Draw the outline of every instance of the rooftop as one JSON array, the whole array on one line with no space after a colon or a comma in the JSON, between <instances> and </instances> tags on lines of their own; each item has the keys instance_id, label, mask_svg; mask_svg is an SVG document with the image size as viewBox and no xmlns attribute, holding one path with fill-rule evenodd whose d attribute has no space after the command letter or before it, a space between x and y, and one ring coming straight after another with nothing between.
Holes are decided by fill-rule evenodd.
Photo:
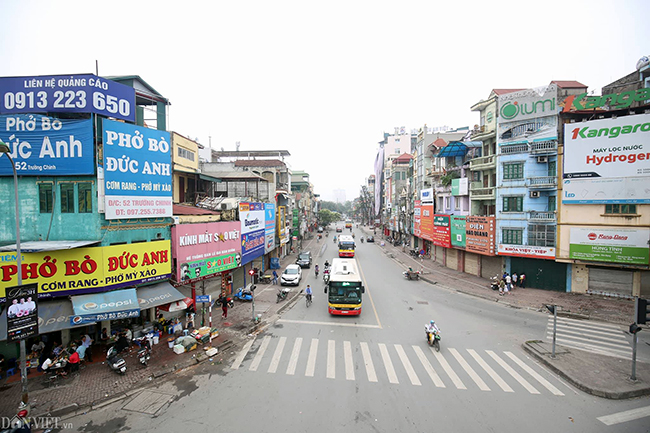
<instances>
[{"instance_id":1,"label":"rooftop","mask_svg":"<svg viewBox=\"0 0 650 433\"><path fill-rule=\"evenodd\" d=\"M237 167L286 167L286 164L282 161L275 159L270 160L256 159L247 159L243 160L236 160L234 164Z\"/></svg>"},{"instance_id":2,"label":"rooftop","mask_svg":"<svg viewBox=\"0 0 650 433\"><path fill-rule=\"evenodd\" d=\"M568 81L558 80L554 80L550 82L556 85L561 88L587 88L588 86L581 83L577 81L570 80Z\"/></svg>"}]
</instances>

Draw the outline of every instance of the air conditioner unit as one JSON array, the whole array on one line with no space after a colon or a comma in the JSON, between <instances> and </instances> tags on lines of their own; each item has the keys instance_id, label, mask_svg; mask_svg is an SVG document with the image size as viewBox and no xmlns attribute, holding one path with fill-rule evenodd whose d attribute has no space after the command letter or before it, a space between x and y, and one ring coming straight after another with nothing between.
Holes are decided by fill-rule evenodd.
<instances>
[{"instance_id":1,"label":"air conditioner unit","mask_svg":"<svg viewBox=\"0 0 650 433\"><path fill-rule=\"evenodd\" d=\"M530 191L529 195L531 199L532 198L539 198L540 196L540 192L538 191Z\"/></svg>"},{"instance_id":2,"label":"air conditioner unit","mask_svg":"<svg viewBox=\"0 0 650 433\"><path fill-rule=\"evenodd\" d=\"M546 156L538 156L537 158L537 162L540 163L544 163L548 162L548 157Z\"/></svg>"},{"instance_id":3,"label":"air conditioner unit","mask_svg":"<svg viewBox=\"0 0 650 433\"><path fill-rule=\"evenodd\" d=\"M387 208L390 209L392 208L392 203L388 202L390 203L387 203Z\"/></svg>"}]
</instances>

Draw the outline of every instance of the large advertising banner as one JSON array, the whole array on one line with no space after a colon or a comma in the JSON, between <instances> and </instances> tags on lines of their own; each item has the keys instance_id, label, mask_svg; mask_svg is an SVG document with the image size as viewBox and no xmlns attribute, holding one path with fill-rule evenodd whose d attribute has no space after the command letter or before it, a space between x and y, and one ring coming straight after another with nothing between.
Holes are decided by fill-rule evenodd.
<instances>
[{"instance_id":1,"label":"large advertising banner","mask_svg":"<svg viewBox=\"0 0 650 433\"><path fill-rule=\"evenodd\" d=\"M105 219L124 219L158 217L172 217L172 182L170 134L166 132L109 120L103 120L103 141L105 188Z\"/></svg>"},{"instance_id":2,"label":"large advertising banner","mask_svg":"<svg viewBox=\"0 0 650 433\"><path fill-rule=\"evenodd\" d=\"M557 102L557 86L552 83L547 85L504 94L500 95L498 99L499 105L499 116L501 122L511 122L557 115L558 111Z\"/></svg>"},{"instance_id":3,"label":"large advertising banner","mask_svg":"<svg viewBox=\"0 0 650 433\"><path fill-rule=\"evenodd\" d=\"M265 219L265 253L269 253L276 248L275 237L276 223L276 219L275 204L264 203Z\"/></svg>"},{"instance_id":4,"label":"large advertising banner","mask_svg":"<svg viewBox=\"0 0 650 433\"><path fill-rule=\"evenodd\" d=\"M608 119L602 119L579 123L565 124L564 143L563 195L562 202L569 204L610 203L650 203L650 189L646 188L650 181L650 114L640 114Z\"/></svg>"},{"instance_id":5,"label":"large advertising banner","mask_svg":"<svg viewBox=\"0 0 650 433\"><path fill-rule=\"evenodd\" d=\"M417 201L414 201L414 213L413 232L414 236L419 237L421 237L421 203L419 200L415 200Z\"/></svg>"},{"instance_id":6,"label":"large advertising banner","mask_svg":"<svg viewBox=\"0 0 650 433\"><path fill-rule=\"evenodd\" d=\"M279 206L277 216L277 234L281 245L287 244L290 238L288 230L286 228L286 206Z\"/></svg>"},{"instance_id":7,"label":"large advertising banner","mask_svg":"<svg viewBox=\"0 0 650 433\"><path fill-rule=\"evenodd\" d=\"M467 216L466 219L466 250L472 252L484 255L495 256L495 217Z\"/></svg>"},{"instance_id":8,"label":"large advertising banner","mask_svg":"<svg viewBox=\"0 0 650 433\"><path fill-rule=\"evenodd\" d=\"M649 265L649 253L650 229L632 229L612 227L608 229L592 228L581 228L571 227L570 232L570 258L582 260L622 263L628 264Z\"/></svg>"},{"instance_id":9,"label":"large advertising banner","mask_svg":"<svg viewBox=\"0 0 650 433\"><path fill-rule=\"evenodd\" d=\"M46 298L100 292L169 278L171 274L171 255L170 240L127 244L99 247L82 248L22 254L23 283L38 283L38 298ZM16 252L0 253L0 303L5 299L5 292L8 287L17 286L17 275Z\"/></svg>"},{"instance_id":10,"label":"large advertising banner","mask_svg":"<svg viewBox=\"0 0 650 433\"><path fill-rule=\"evenodd\" d=\"M457 216L451 215L451 245L455 247L462 248L466 248L466 216Z\"/></svg>"},{"instance_id":11,"label":"large advertising banner","mask_svg":"<svg viewBox=\"0 0 650 433\"><path fill-rule=\"evenodd\" d=\"M25 285L7 288L6 298L7 300L7 340L11 342L29 338L38 334L37 288L36 284Z\"/></svg>"},{"instance_id":12,"label":"large advertising banner","mask_svg":"<svg viewBox=\"0 0 650 433\"><path fill-rule=\"evenodd\" d=\"M35 114L25 115L0 116L0 140L9 146L11 150L10 155L14 161L18 175L37 176L90 175L95 173L93 131L92 119L78 120L59 119ZM0 175L13 175L13 169L9 160L4 154L0 154Z\"/></svg>"},{"instance_id":13,"label":"large advertising banner","mask_svg":"<svg viewBox=\"0 0 650 433\"><path fill-rule=\"evenodd\" d=\"M433 229L432 242L436 245L441 246L447 248L451 248L450 215L434 215L433 225Z\"/></svg>"},{"instance_id":14,"label":"large advertising banner","mask_svg":"<svg viewBox=\"0 0 650 433\"><path fill-rule=\"evenodd\" d=\"M174 279L177 283L185 284L211 277L218 273L239 267L241 260L241 224L237 221L231 222L219 222L176 225L172 227L172 244L176 267L174 271Z\"/></svg>"},{"instance_id":15,"label":"large advertising banner","mask_svg":"<svg viewBox=\"0 0 650 433\"><path fill-rule=\"evenodd\" d=\"M263 255L265 250L265 239L266 217L263 203L252 203L242 202L239 206L239 216L241 227L241 246L242 264L246 264Z\"/></svg>"},{"instance_id":16,"label":"large advertising banner","mask_svg":"<svg viewBox=\"0 0 650 433\"><path fill-rule=\"evenodd\" d=\"M434 225L433 204L427 204L421 203L421 221L420 225L421 231L421 238L426 240L433 241Z\"/></svg>"},{"instance_id":17,"label":"large advertising banner","mask_svg":"<svg viewBox=\"0 0 650 433\"><path fill-rule=\"evenodd\" d=\"M498 246L498 255L499 255L534 258L539 259L555 259L556 249L551 247L541 247L520 245L500 244Z\"/></svg>"},{"instance_id":18,"label":"large advertising banner","mask_svg":"<svg viewBox=\"0 0 650 433\"><path fill-rule=\"evenodd\" d=\"M63 75L8 77L0 77L0 114L29 113L50 113L59 112L82 113L93 113L133 122L135 121L135 89L131 87L91 74Z\"/></svg>"},{"instance_id":19,"label":"large advertising banner","mask_svg":"<svg viewBox=\"0 0 650 433\"><path fill-rule=\"evenodd\" d=\"M242 234L241 244L242 254L242 265L251 262L255 259L264 255L265 231L263 230L258 230L258 231L245 234Z\"/></svg>"}]
</instances>

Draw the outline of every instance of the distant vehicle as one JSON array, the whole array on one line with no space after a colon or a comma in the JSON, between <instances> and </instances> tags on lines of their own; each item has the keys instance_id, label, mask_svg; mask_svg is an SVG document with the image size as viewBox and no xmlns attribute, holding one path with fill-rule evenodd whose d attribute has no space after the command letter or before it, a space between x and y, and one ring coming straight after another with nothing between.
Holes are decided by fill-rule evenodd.
<instances>
[{"instance_id":1,"label":"distant vehicle","mask_svg":"<svg viewBox=\"0 0 650 433\"><path fill-rule=\"evenodd\" d=\"M347 220L345 224L345 228L352 228L352 222L351 220Z\"/></svg>"},{"instance_id":2,"label":"distant vehicle","mask_svg":"<svg viewBox=\"0 0 650 433\"><path fill-rule=\"evenodd\" d=\"M291 264L287 266L287 267L281 275L281 285L299 285L301 280L302 275L302 271L300 266L296 264Z\"/></svg>"},{"instance_id":3,"label":"distant vehicle","mask_svg":"<svg viewBox=\"0 0 650 433\"><path fill-rule=\"evenodd\" d=\"M365 291L358 269L357 261L353 259L342 259L334 258L332 262L330 277L329 286L324 289L327 294L329 289L328 300L328 313L335 315L361 315L362 295Z\"/></svg>"},{"instance_id":4,"label":"distant vehicle","mask_svg":"<svg viewBox=\"0 0 650 433\"><path fill-rule=\"evenodd\" d=\"M323 233L324 230L322 226L319 226L317 230L318 233Z\"/></svg>"},{"instance_id":5,"label":"distant vehicle","mask_svg":"<svg viewBox=\"0 0 650 433\"><path fill-rule=\"evenodd\" d=\"M308 252L301 252L298 256L296 263L297 264L302 268L310 268L312 261L311 253L307 251Z\"/></svg>"},{"instance_id":6,"label":"distant vehicle","mask_svg":"<svg viewBox=\"0 0 650 433\"><path fill-rule=\"evenodd\" d=\"M348 235L340 235L338 241L339 257L346 257L353 258L355 254L355 249L356 247L355 242L353 237Z\"/></svg>"},{"instance_id":7,"label":"distant vehicle","mask_svg":"<svg viewBox=\"0 0 650 433\"><path fill-rule=\"evenodd\" d=\"M374 243L374 238L373 236L369 236L366 238L366 242L370 243Z\"/></svg>"},{"instance_id":8,"label":"distant vehicle","mask_svg":"<svg viewBox=\"0 0 650 433\"><path fill-rule=\"evenodd\" d=\"M341 226L337 226L336 228L336 232L339 233L341 233L343 229L342 228Z\"/></svg>"}]
</instances>

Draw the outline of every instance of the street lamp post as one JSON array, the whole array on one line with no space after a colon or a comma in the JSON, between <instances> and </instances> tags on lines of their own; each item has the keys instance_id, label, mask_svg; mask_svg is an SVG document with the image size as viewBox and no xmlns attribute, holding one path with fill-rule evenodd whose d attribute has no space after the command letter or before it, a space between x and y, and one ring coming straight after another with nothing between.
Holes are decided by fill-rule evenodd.
<instances>
[{"instance_id":1,"label":"street lamp post","mask_svg":"<svg viewBox=\"0 0 650 433\"><path fill-rule=\"evenodd\" d=\"M20 236L19 207L17 173L14 161L10 154L10 149L8 145L0 141L0 154L5 154L12 165L15 191L15 209L16 231L16 252L17 274L17 282L18 286L22 286L22 262ZM26 408L29 402L28 393L27 373L26 362L26 342L24 338L19 341L20 355L20 359L22 394L21 404L20 405L19 410Z\"/></svg>"}]
</instances>

